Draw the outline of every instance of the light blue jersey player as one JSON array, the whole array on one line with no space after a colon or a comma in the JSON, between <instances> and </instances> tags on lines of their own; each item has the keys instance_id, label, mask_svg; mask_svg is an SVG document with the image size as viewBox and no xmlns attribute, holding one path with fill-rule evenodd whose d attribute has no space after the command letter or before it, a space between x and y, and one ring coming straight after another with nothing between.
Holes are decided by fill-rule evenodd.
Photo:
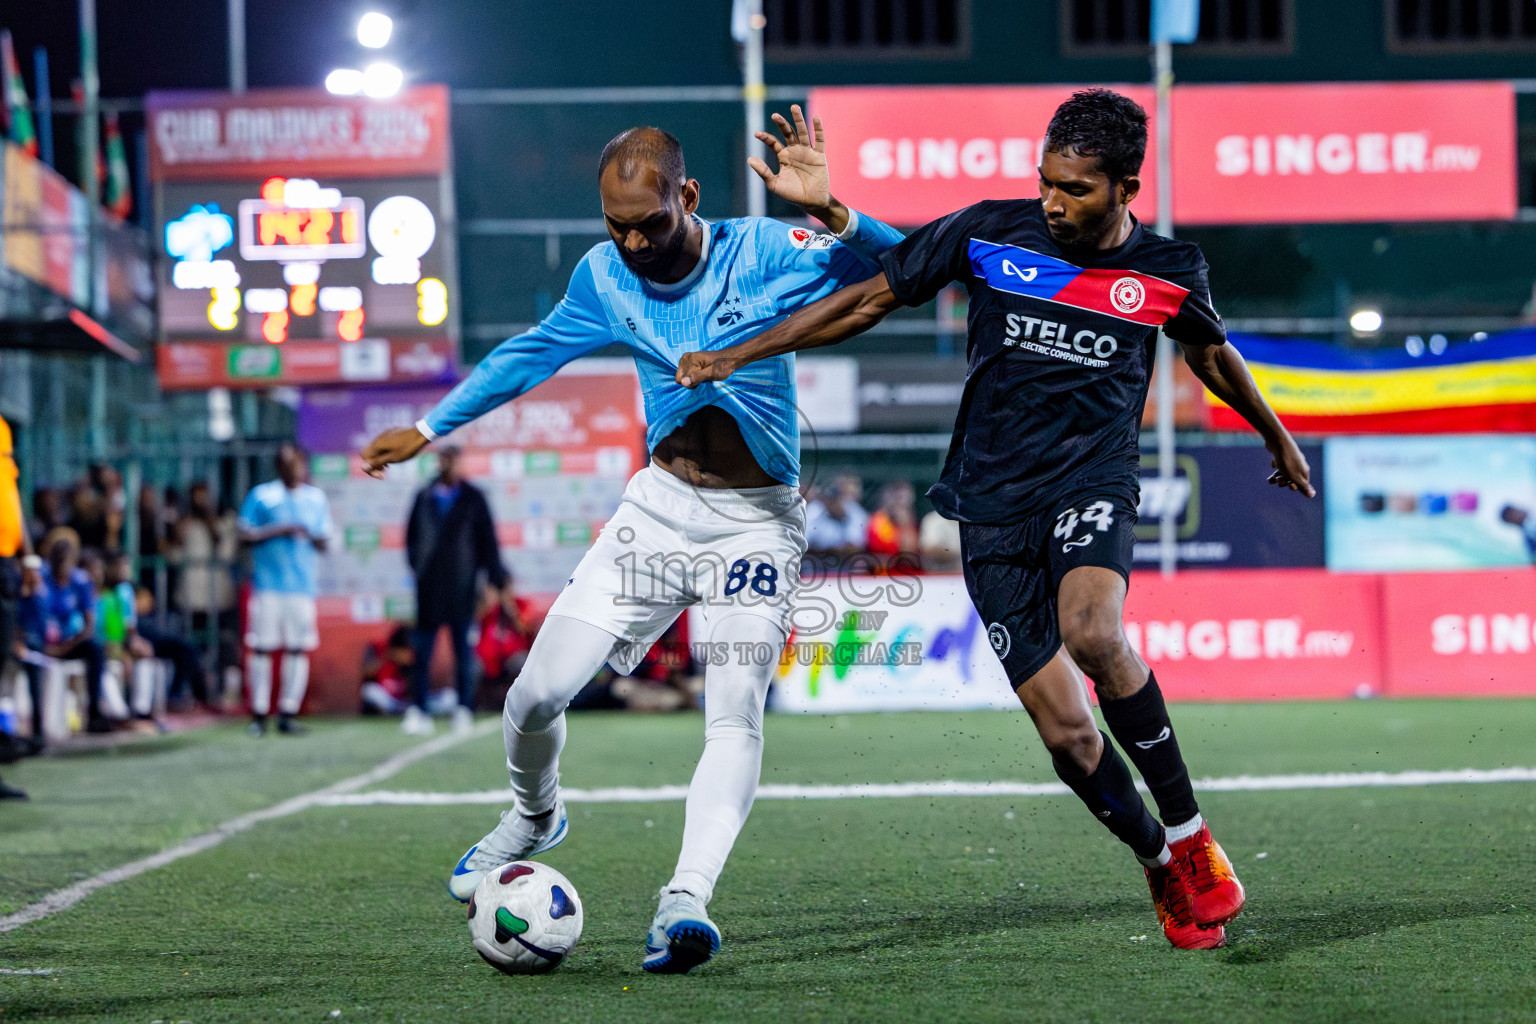
<instances>
[{"instance_id":1,"label":"light blue jersey player","mask_svg":"<svg viewBox=\"0 0 1536 1024\"><path fill-rule=\"evenodd\" d=\"M713 957L721 936L704 909L755 796L761 766L763 705L776 658L756 658L755 651L779 651L787 639L804 540L804 506L798 494L799 436L792 358L762 361L719 388L684 389L673 379L682 353L726 347L761 332L807 303L878 273L877 255L903 238L894 228L849 210L832 199L818 121L813 134L796 107L793 124L775 115L783 140L759 132L779 160L776 174L756 157L750 162L772 191L826 224L835 234L822 234L761 218L708 223L696 216L700 186L686 175L681 147L673 136L654 128L632 129L609 142L598 169L603 212L612 239L587 252L572 276L566 296L542 324L502 344L412 429L385 432L362 455L371 472L415 455L425 444L531 389L569 361L618 342L636 358L646 406L651 463L631 479L620 506L551 609L505 706L504 736L515 806L455 867L448 888L466 901L489 870L507 862L537 855L563 840L569 823L558 789L558 757L565 738L565 706L606 662L627 673L687 606L702 604L706 630L691 638L730 655L705 669L706 744L688 793L682 850L648 934L644 969L679 974Z\"/></svg>"},{"instance_id":2,"label":"light blue jersey player","mask_svg":"<svg viewBox=\"0 0 1536 1024\"><path fill-rule=\"evenodd\" d=\"M309 674L308 654L318 646L316 602L318 555L335 532L325 492L307 482L308 462L305 452L291 443L282 445L277 456L278 478L251 488L241 507L238 525L241 540L252 547L253 591L247 614L248 690L254 719L249 728L252 735L263 736L270 707L274 659L282 658L282 689L279 701L278 730L286 735L303 731L293 721L302 704Z\"/></svg>"}]
</instances>

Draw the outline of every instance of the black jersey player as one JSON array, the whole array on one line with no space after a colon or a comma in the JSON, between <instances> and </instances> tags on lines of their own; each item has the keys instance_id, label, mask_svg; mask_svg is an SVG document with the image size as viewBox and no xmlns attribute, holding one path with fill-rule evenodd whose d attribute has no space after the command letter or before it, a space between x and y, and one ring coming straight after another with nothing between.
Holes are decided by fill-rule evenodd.
<instances>
[{"instance_id":1,"label":"black jersey player","mask_svg":"<svg viewBox=\"0 0 1536 1024\"><path fill-rule=\"evenodd\" d=\"M880 257L885 273L805 308L767 332L733 348L685 355L676 376L688 387L726 378L741 365L779 353L838 343L867 329L900 305L924 304L952 281L969 288L968 373L942 478L929 493L938 511L961 523L966 582L990 641L1066 783L1144 865L1160 921L1170 942L1182 948L1216 948L1244 903L1243 889L1200 814L1156 678L1125 638L1121 618L1131 562L1138 493L1139 433L1159 326L1178 343L1198 378L1260 431L1273 457L1272 483L1312 496L1308 464L1261 396L1209 300L1206 265L1197 246L1148 232L1130 212L1147 139L1146 114L1136 103L1107 89L1079 91L1056 111L1047 132L1037 200L985 201L926 225ZM1163 822L1151 816L1114 744L1098 730L1074 662L1091 677L1109 730L1147 781Z\"/></svg>"}]
</instances>

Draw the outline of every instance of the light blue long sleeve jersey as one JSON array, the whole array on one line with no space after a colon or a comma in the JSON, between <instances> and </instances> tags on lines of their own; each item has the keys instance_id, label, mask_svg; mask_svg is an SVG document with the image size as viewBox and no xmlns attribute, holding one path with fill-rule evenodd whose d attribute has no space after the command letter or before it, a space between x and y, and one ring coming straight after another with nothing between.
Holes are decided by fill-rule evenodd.
<instances>
[{"instance_id":1,"label":"light blue long sleeve jersey","mask_svg":"<svg viewBox=\"0 0 1536 1024\"><path fill-rule=\"evenodd\" d=\"M706 222L699 264L681 281L663 286L643 279L626 267L612 240L597 245L584 256L572 274L565 297L539 325L500 344L421 421L429 437L440 437L533 388L572 360L616 342L634 352L646 407L648 452L703 406L715 405L732 414L757 462L775 479L796 486L799 474L799 426L792 352L751 364L725 380L686 390L675 382L676 367L684 352L723 349L764 332L798 309L844 286L870 278L880 270L876 257L904 237L885 223L851 212L849 225L840 236L820 234L765 218L731 219L712 224Z\"/></svg>"}]
</instances>

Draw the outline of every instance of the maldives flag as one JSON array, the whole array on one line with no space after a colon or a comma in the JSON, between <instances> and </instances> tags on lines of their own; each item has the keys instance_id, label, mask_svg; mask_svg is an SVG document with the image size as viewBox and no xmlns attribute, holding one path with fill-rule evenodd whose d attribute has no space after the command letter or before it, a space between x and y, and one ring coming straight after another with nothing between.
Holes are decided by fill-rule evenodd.
<instances>
[{"instance_id":1,"label":"maldives flag","mask_svg":"<svg viewBox=\"0 0 1536 1024\"><path fill-rule=\"evenodd\" d=\"M38 143L28 98L15 56L11 33L7 30L0 30L0 95L0 109L3 113L9 140L22 148L31 156L36 157L38 153Z\"/></svg>"},{"instance_id":2,"label":"maldives flag","mask_svg":"<svg viewBox=\"0 0 1536 1024\"><path fill-rule=\"evenodd\" d=\"M113 112L105 115L105 153L106 175L103 202L107 209L120 218L126 218L132 210L132 200L129 176L129 169L123 140L119 127L117 114Z\"/></svg>"}]
</instances>

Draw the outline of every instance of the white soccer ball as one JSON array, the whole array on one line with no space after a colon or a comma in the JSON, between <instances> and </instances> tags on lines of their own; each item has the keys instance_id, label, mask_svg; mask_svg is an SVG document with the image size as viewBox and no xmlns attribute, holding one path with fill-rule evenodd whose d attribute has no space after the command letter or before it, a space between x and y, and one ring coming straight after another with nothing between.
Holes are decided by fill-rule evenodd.
<instances>
[{"instance_id":1,"label":"white soccer ball","mask_svg":"<svg viewBox=\"0 0 1536 1024\"><path fill-rule=\"evenodd\" d=\"M468 904L468 928L476 951L495 968L509 974L535 974L548 972L558 966L577 944L583 928L583 909L575 888L563 874L543 863L515 861L487 873Z\"/></svg>"}]
</instances>

